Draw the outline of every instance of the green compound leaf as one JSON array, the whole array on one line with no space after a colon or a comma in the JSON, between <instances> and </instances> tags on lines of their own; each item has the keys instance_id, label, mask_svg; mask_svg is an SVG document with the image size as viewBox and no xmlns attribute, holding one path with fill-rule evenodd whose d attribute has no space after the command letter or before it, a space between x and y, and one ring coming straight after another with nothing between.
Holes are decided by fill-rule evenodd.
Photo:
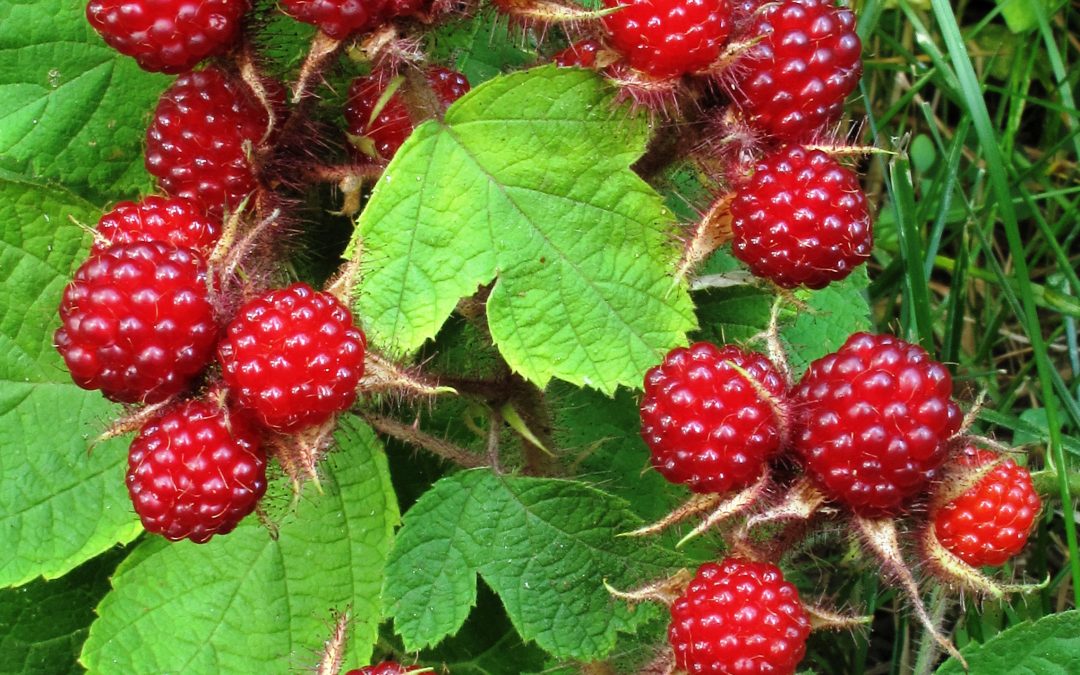
<instances>
[{"instance_id":1,"label":"green compound leaf","mask_svg":"<svg viewBox=\"0 0 1080 675\"><path fill-rule=\"evenodd\" d=\"M93 673L176 672L207 673L281 672L311 668L332 630L335 612L348 610L352 618L346 663L366 663L376 638L381 612L380 592L387 554L399 515L382 448L369 428L349 418L335 437L340 447L324 462L323 495L308 484L295 510L280 520L277 540L251 516L229 535L215 537L209 544L171 543L157 537L147 538L120 567L113 579L113 588L98 608L99 618L92 626L80 660Z\"/></svg>"},{"instance_id":2,"label":"green compound leaf","mask_svg":"<svg viewBox=\"0 0 1080 675\"><path fill-rule=\"evenodd\" d=\"M961 651L970 666L969 675L998 675L1002 673L1013 675L1067 675L1080 672L1080 610L1071 610L1043 617L1037 621L1021 623L997 635L983 644L972 643ZM965 671L955 659L949 659L936 671L940 675L961 675Z\"/></svg>"},{"instance_id":3,"label":"green compound leaf","mask_svg":"<svg viewBox=\"0 0 1080 675\"><path fill-rule=\"evenodd\" d=\"M627 167L642 154L648 135L646 121L613 104L614 91L592 72L546 67L492 79L455 103L442 122L431 121L418 128L390 164L361 217L351 254L364 256L357 308L377 345L410 352L435 335L460 299L495 279L486 307L492 337L510 366L542 387L553 377L610 393L620 384L639 387L641 374L670 348L683 342L695 322L686 288L674 285L670 274L678 255L667 227L671 217L657 194Z\"/></svg>"},{"instance_id":4,"label":"green compound leaf","mask_svg":"<svg viewBox=\"0 0 1080 675\"><path fill-rule=\"evenodd\" d=\"M646 580L666 576L680 561L649 542L613 536L637 527L641 521L628 514L625 502L581 483L564 480L498 476L484 469L459 473L441 480L409 510L391 556L384 593L395 627L409 651L432 645L460 629L477 597L477 573L499 595L514 626L524 640L532 641L557 658L596 659L610 652L619 632L632 632L653 614L644 605L632 611L621 601L615 601L603 587L604 580L616 588L630 588Z\"/></svg>"},{"instance_id":5,"label":"green compound leaf","mask_svg":"<svg viewBox=\"0 0 1080 675\"><path fill-rule=\"evenodd\" d=\"M102 198L133 197L150 183L143 167L142 148L147 121L159 95L170 80L167 76L143 72L133 60L108 47L85 21L85 3L66 0L8 0L0 5L0 168L62 184L83 196Z\"/></svg>"},{"instance_id":6,"label":"green compound leaf","mask_svg":"<svg viewBox=\"0 0 1080 675\"><path fill-rule=\"evenodd\" d=\"M69 215L89 223L97 220L98 209L61 190L47 189L0 172L0 448L0 586L21 585L38 576L56 578L119 542L132 541L141 530L124 487L127 454L125 439L100 444L88 455L87 439L99 434L120 409L98 394L75 387L51 341L59 321L57 310L65 285L85 252L83 232L68 221Z\"/></svg>"},{"instance_id":7,"label":"green compound leaf","mask_svg":"<svg viewBox=\"0 0 1080 675\"><path fill-rule=\"evenodd\" d=\"M82 672L77 663L78 655L95 615L93 609L109 589L109 576L123 555L124 550L116 550L87 562L63 577L52 581L37 580L21 588L0 591L0 674L41 675Z\"/></svg>"}]
</instances>

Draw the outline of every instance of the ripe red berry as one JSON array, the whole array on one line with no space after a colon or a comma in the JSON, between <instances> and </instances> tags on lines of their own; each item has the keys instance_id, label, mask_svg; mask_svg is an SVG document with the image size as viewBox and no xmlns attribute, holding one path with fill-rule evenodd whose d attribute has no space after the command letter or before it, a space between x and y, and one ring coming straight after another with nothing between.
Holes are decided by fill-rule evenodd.
<instances>
[{"instance_id":1,"label":"ripe red berry","mask_svg":"<svg viewBox=\"0 0 1080 675\"><path fill-rule=\"evenodd\" d=\"M211 359L218 331L208 294L206 265L195 252L156 241L118 245L88 258L65 290L59 310L62 324L54 336L55 345L65 361L77 386L87 389L99 389L111 401L154 403L185 390Z\"/></svg>"},{"instance_id":2,"label":"ripe red berry","mask_svg":"<svg viewBox=\"0 0 1080 675\"><path fill-rule=\"evenodd\" d=\"M753 483L760 476L766 460L779 450L785 438L786 381L767 357L729 345L722 348L702 341L687 348L674 348L661 364L645 374L645 394L641 405L642 435L652 453L652 464L668 481L685 484L697 493L721 493Z\"/></svg>"},{"instance_id":3,"label":"ripe red berry","mask_svg":"<svg viewBox=\"0 0 1080 675\"><path fill-rule=\"evenodd\" d=\"M211 253L221 233L221 227L218 221L205 215L191 202L181 199L150 196L137 203L126 201L119 203L98 221L97 234L91 253L97 255L113 245L133 243L140 241L162 241L177 247L195 250L205 258Z\"/></svg>"},{"instance_id":4,"label":"ripe red berry","mask_svg":"<svg viewBox=\"0 0 1080 675\"><path fill-rule=\"evenodd\" d=\"M248 0L91 0L86 9L86 16L91 25L111 47L124 54L135 58L140 67L149 71L172 73L186 72L207 57L225 52L237 38L241 25L241 20L248 8Z\"/></svg>"},{"instance_id":5,"label":"ripe red berry","mask_svg":"<svg viewBox=\"0 0 1080 675\"><path fill-rule=\"evenodd\" d=\"M405 17L422 15L426 11L430 10L434 0L387 0L383 12L384 17L388 18Z\"/></svg>"},{"instance_id":6,"label":"ripe red berry","mask_svg":"<svg viewBox=\"0 0 1080 675\"><path fill-rule=\"evenodd\" d=\"M317 26L326 35L337 40L344 40L352 35L371 30L384 21L384 10L387 0L281 0L282 9L288 14L299 21Z\"/></svg>"},{"instance_id":7,"label":"ripe red berry","mask_svg":"<svg viewBox=\"0 0 1080 675\"><path fill-rule=\"evenodd\" d=\"M585 39L571 45L554 55L551 59L560 67L571 67L592 68L596 61L597 54L600 49L600 43L592 39Z\"/></svg>"},{"instance_id":8,"label":"ripe red berry","mask_svg":"<svg viewBox=\"0 0 1080 675\"><path fill-rule=\"evenodd\" d=\"M801 286L817 289L844 278L868 259L873 246L871 222L866 198L855 175L821 151L792 146L775 151L758 161L753 176L737 186L731 207L734 255L748 265L753 274L766 278L785 288Z\"/></svg>"},{"instance_id":9,"label":"ripe red berry","mask_svg":"<svg viewBox=\"0 0 1080 675\"><path fill-rule=\"evenodd\" d=\"M384 101L381 108L376 109L390 81L382 74L373 76L356 78L350 86L344 115L350 135L371 141L375 153L384 160L390 160L414 129L405 102L397 91ZM470 87L463 74L443 67L430 67L425 75L439 102L444 109L469 91Z\"/></svg>"},{"instance_id":10,"label":"ripe red berry","mask_svg":"<svg viewBox=\"0 0 1080 675\"><path fill-rule=\"evenodd\" d=\"M161 96L147 133L145 166L169 195L191 200L213 215L220 215L225 208L234 209L258 186L245 144L259 144L270 124L267 112L244 83L218 68L210 67L178 78Z\"/></svg>"},{"instance_id":11,"label":"ripe red berry","mask_svg":"<svg viewBox=\"0 0 1080 675\"><path fill-rule=\"evenodd\" d=\"M174 541L187 538L197 543L205 543L214 535L228 533L253 510L266 489L266 459L257 435L241 415L229 412L207 401L189 400L159 413L144 425L130 446L126 482L132 502L145 528Z\"/></svg>"},{"instance_id":12,"label":"ripe red berry","mask_svg":"<svg viewBox=\"0 0 1080 675\"><path fill-rule=\"evenodd\" d=\"M356 388L364 369L365 337L354 325L350 311L330 294L316 291L301 282L287 288L271 291L247 303L234 318L218 348L218 359L221 364L224 378L236 403L253 414L267 427L281 431L291 431L324 422L336 413L347 409L355 400Z\"/></svg>"},{"instance_id":13,"label":"ripe red berry","mask_svg":"<svg viewBox=\"0 0 1080 675\"><path fill-rule=\"evenodd\" d=\"M835 6L831 0L789 0L767 5L757 13L748 38L756 41L733 70L736 80L731 90L732 100L745 111L754 126L782 140L797 141L813 138L826 126L841 117L844 99L856 88L861 72L861 44L855 29L856 17L850 10Z\"/></svg>"},{"instance_id":14,"label":"ripe red berry","mask_svg":"<svg viewBox=\"0 0 1080 675\"><path fill-rule=\"evenodd\" d=\"M420 669L412 667L407 667L391 661L387 661L379 664L366 666L359 669L354 669L347 672L346 675L402 675Z\"/></svg>"},{"instance_id":15,"label":"ripe red berry","mask_svg":"<svg viewBox=\"0 0 1080 675\"><path fill-rule=\"evenodd\" d=\"M856 333L837 351L813 362L791 394L798 427L794 443L807 471L825 492L857 513L868 517L897 513L929 485L947 455L947 440L958 431L961 421L960 409L951 399L952 379L946 367L930 358L924 349L892 336Z\"/></svg>"},{"instance_id":16,"label":"ripe red berry","mask_svg":"<svg viewBox=\"0 0 1080 675\"><path fill-rule=\"evenodd\" d=\"M796 588L784 579L780 570L772 564L729 558L719 563L708 563L701 566L685 591L670 607L672 622L669 629L669 640L674 650L677 667L689 673L723 675L770 673L780 675L793 673L804 656L811 627Z\"/></svg>"},{"instance_id":17,"label":"ripe red berry","mask_svg":"<svg viewBox=\"0 0 1080 675\"><path fill-rule=\"evenodd\" d=\"M936 537L945 548L970 565L976 567L1001 565L1021 551L1026 543L1036 516L1041 508L1041 501L1033 485L1029 471L1007 458L966 492L934 512L932 518ZM958 462L967 467L976 468L995 461L998 456L969 445L961 451Z\"/></svg>"},{"instance_id":18,"label":"ripe red berry","mask_svg":"<svg viewBox=\"0 0 1080 675\"><path fill-rule=\"evenodd\" d=\"M603 0L606 8L623 8L605 16L602 20L612 47L621 54L632 67L655 78L666 79L705 69L717 59L730 31L731 8L728 0Z\"/></svg>"}]
</instances>

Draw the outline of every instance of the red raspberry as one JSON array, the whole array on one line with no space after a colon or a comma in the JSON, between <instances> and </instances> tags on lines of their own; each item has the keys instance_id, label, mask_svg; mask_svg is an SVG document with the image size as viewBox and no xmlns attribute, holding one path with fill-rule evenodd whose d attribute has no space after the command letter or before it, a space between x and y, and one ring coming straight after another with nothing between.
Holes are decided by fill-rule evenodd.
<instances>
[{"instance_id":1,"label":"red raspberry","mask_svg":"<svg viewBox=\"0 0 1080 675\"><path fill-rule=\"evenodd\" d=\"M721 493L751 484L760 476L766 460L779 450L784 439L784 420L779 418L776 406L785 407L786 380L766 357L729 345L722 348L702 341L687 348L674 348L661 364L645 374L645 394L641 405L642 435L651 450L653 466L671 482L685 484L696 493ZM759 390L764 390L772 400L772 405Z\"/></svg>"},{"instance_id":2,"label":"red raspberry","mask_svg":"<svg viewBox=\"0 0 1080 675\"><path fill-rule=\"evenodd\" d=\"M350 86L345 110L348 132L354 136L369 139L374 145L374 151L385 160L390 160L412 131L413 127L408 110L400 93L396 92L385 101L381 109L375 110L389 83L384 75L355 78ZM470 86L462 74L444 67L431 67L425 72L426 78L444 109L470 90Z\"/></svg>"},{"instance_id":3,"label":"red raspberry","mask_svg":"<svg viewBox=\"0 0 1080 675\"><path fill-rule=\"evenodd\" d=\"M861 72L861 43L855 30L856 18L850 10L837 7L829 0L789 0L767 5L758 13L750 31L750 40L758 39L735 67L736 82L731 91L733 101L747 112L753 125L782 140L797 141L812 138L831 122L841 117L844 99L856 88Z\"/></svg>"},{"instance_id":4,"label":"red raspberry","mask_svg":"<svg viewBox=\"0 0 1080 675\"><path fill-rule=\"evenodd\" d=\"M376 665L371 665L348 671L345 675L403 675L406 673L413 672L421 669L412 667L407 667L391 661L387 661Z\"/></svg>"},{"instance_id":5,"label":"red raspberry","mask_svg":"<svg viewBox=\"0 0 1080 675\"><path fill-rule=\"evenodd\" d=\"M837 351L813 362L792 393L798 427L794 444L810 476L830 495L862 516L875 516L898 513L934 479L947 453L947 440L958 431L961 421L960 409L951 399L952 379L945 366L931 359L924 349L892 336L856 333Z\"/></svg>"},{"instance_id":6,"label":"red raspberry","mask_svg":"<svg viewBox=\"0 0 1080 675\"><path fill-rule=\"evenodd\" d=\"M707 68L717 59L730 31L731 8L728 0L603 0L606 8L624 7L620 10L604 16L602 20L613 48L625 57L630 66L656 78L667 79Z\"/></svg>"},{"instance_id":7,"label":"red raspberry","mask_svg":"<svg viewBox=\"0 0 1080 675\"><path fill-rule=\"evenodd\" d=\"M217 68L212 67L181 76L162 94L147 134L146 167L169 195L192 200L212 215L220 215L224 208L236 208L258 185L244 143L259 144L269 125L267 112L245 84Z\"/></svg>"},{"instance_id":8,"label":"red raspberry","mask_svg":"<svg viewBox=\"0 0 1080 675\"><path fill-rule=\"evenodd\" d=\"M728 558L720 563L708 563L701 566L685 591L670 607L672 622L669 629L669 640L674 650L677 667L689 673L724 675L768 673L778 675L794 673L806 650L805 644L811 629L809 619L800 601L797 589L783 578L781 571L772 564Z\"/></svg>"},{"instance_id":9,"label":"red raspberry","mask_svg":"<svg viewBox=\"0 0 1080 675\"><path fill-rule=\"evenodd\" d=\"M241 415L230 413L207 401L189 400L159 413L144 425L130 446L126 481L132 502L145 528L174 541L187 538L197 543L205 543L214 535L228 533L253 510L266 489L266 460L257 436Z\"/></svg>"},{"instance_id":10,"label":"red raspberry","mask_svg":"<svg viewBox=\"0 0 1080 675\"><path fill-rule=\"evenodd\" d=\"M85 389L99 389L111 401L156 403L184 390L210 361L218 331L208 294L206 265L195 252L156 241L119 245L91 256L78 270L65 290L59 310L62 324L55 334L54 343L65 361L76 384Z\"/></svg>"},{"instance_id":11,"label":"red raspberry","mask_svg":"<svg viewBox=\"0 0 1080 675\"><path fill-rule=\"evenodd\" d=\"M242 18L248 8L247 0L91 0L86 9L86 16L91 25L112 48L135 59L142 69L155 72L180 73L188 71L205 58L225 52L235 41L240 31Z\"/></svg>"},{"instance_id":12,"label":"red raspberry","mask_svg":"<svg viewBox=\"0 0 1080 675\"><path fill-rule=\"evenodd\" d=\"M383 22L386 0L281 0L282 7L285 12L299 21L317 26L326 35L337 40L343 40L353 35L371 30Z\"/></svg>"},{"instance_id":13,"label":"red raspberry","mask_svg":"<svg viewBox=\"0 0 1080 675\"><path fill-rule=\"evenodd\" d=\"M425 11L429 11L433 3L432 0L387 0L387 3L383 10L383 15L387 18L405 17L421 15Z\"/></svg>"},{"instance_id":14,"label":"red raspberry","mask_svg":"<svg viewBox=\"0 0 1080 675\"><path fill-rule=\"evenodd\" d=\"M587 39L578 42L555 54L552 59L558 66L565 67L571 67L592 68L595 64L597 54L600 48L600 43L592 39Z\"/></svg>"},{"instance_id":15,"label":"red raspberry","mask_svg":"<svg viewBox=\"0 0 1080 675\"><path fill-rule=\"evenodd\" d=\"M793 146L778 150L760 160L752 177L738 185L731 207L734 255L749 266L753 274L766 278L785 288L801 286L817 289L844 278L867 260L873 247L871 222L866 198L855 175L821 151Z\"/></svg>"},{"instance_id":16,"label":"red raspberry","mask_svg":"<svg viewBox=\"0 0 1080 675\"><path fill-rule=\"evenodd\" d=\"M364 369L365 336L354 326L351 312L331 295L313 290L304 283L296 283L284 289L271 291L247 303L228 327L217 353L224 379L238 405L252 412L267 427L281 431L291 431L324 422L334 414L348 408L356 398L356 388Z\"/></svg>"},{"instance_id":17,"label":"red raspberry","mask_svg":"<svg viewBox=\"0 0 1080 675\"><path fill-rule=\"evenodd\" d=\"M973 487L932 514L936 537L945 548L973 567L1001 565L1021 551L1026 543L1035 519L1041 508L1041 502L1032 482L1030 473L1011 459L1006 459ZM962 450L959 460L964 466L975 468L994 462L998 456L969 445Z\"/></svg>"},{"instance_id":18,"label":"red raspberry","mask_svg":"<svg viewBox=\"0 0 1080 675\"><path fill-rule=\"evenodd\" d=\"M193 249L205 258L211 253L221 233L221 227L219 222L204 215L193 203L180 199L150 196L137 203L127 201L119 203L99 220L97 227L97 237L91 250L92 254L100 253L114 245L132 243L140 241L162 241L177 247Z\"/></svg>"}]
</instances>

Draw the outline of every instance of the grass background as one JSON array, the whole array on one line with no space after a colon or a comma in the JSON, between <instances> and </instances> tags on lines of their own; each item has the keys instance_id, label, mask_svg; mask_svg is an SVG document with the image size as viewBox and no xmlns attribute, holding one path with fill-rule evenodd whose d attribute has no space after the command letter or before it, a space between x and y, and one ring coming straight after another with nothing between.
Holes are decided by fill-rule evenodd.
<instances>
[{"instance_id":1,"label":"grass background","mask_svg":"<svg viewBox=\"0 0 1080 675\"><path fill-rule=\"evenodd\" d=\"M1050 576L1050 584L1038 593L1001 602L957 602L935 592L932 608L947 626L955 626L957 642L984 641L1011 625L1077 606L1080 595L1080 563L1073 498L1077 493L1080 352L1078 348L1080 233L1080 126L1074 94L1080 71L1075 65L1080 47L1080 3L1049 0L1000 0L996 2L870 2L854 2L864 46L865 72L852 116L865 115L864 141L900 154L876 156L867 162L866 188L879 210L871 296L877 327L922 343L951 365L964 400L987 394L977 431L1026 450L1046 507L1027 552L1017 562L1016 576L1037 580ZM847 644L818 644L814 667L832 663L831 672L899 673L931 670L937 654L900 610L886 626L879 618L869 641L864 635ZM871 606L900 609L903 603L868 577L856 586Z\"/></svg>"}]
</instances>

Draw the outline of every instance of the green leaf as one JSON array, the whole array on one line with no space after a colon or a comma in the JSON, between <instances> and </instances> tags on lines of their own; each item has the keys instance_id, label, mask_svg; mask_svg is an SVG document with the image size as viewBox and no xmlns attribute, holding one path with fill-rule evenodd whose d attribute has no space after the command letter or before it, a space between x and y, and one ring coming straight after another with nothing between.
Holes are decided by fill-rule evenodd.
<instances>
[{"instance_id":1,"label":"green leaf","mask_svg":"<svg viewBox=\"0 0 1080 675\"><path fill-rule=\"evenodd\" d=\"M1042 4L1042 10L1047 16L1051 16L1056 10L1056 6L1061 3L1049 0L996 0L996 4L1000 7L1001 12L1010 31L1014 33L1024 33L1032 30L1038 26L1038 10L1036 5Z\"/></svg>"},{"instance_id":2,"label":"green leaf","mask_svg":"<svg viewBox=\"0 0 1080 675\"><path fill-rule=\"evenodd\" d=\"M632 632L652 614L645 605L633 611L611 597L603 586L605 580L616 588L629 588L645 580L666 576L679 560L650 543L613 536L639 525L623 501L580 483L563 480L499 476L485 470L463 472L440 480L406 515L390 561L384 593L397 630L409 651L432 645L460 629L477 597L477 573L499 595L517 632L557 658L595 659L609 653L619 632Z\"/></svg>"},{"instance_id":3,"label":"green leaf","mask_svg":"<svg viewBox=\"0 0 1080 675\"><path fill-rule=\"evenodd\" d=\"M167 76L143 72L130 57L123 56L107 46L85 20L85 3L62 0L10 0L0 7L0 167L60 184L88 197L134 196L150 182L143 166L142 148L147 120L158 97L169 81Z\"/></svg>"},{"instance_id":4,"label":"green leaf","mask_svg":"<svg viewBox=\"0 0 1080 675\"><path fill-rule=\"evenodd\" d=\"M973 643L964 648L961 653L969 663L969 675L998 675L1002 673L1017 675L1065 675L1080 672L1080 611L1073 610L1047 616L1034 622L1024 622L1000 633L983 644ZM936 671L941 675L961 674L965 671L955 659L950 659Z\"/></svg>"},{"instance_id":5,"label":"green leaf","mask_svg":"<svg viewBox=\"0 0 1080 675\"><path fill-rule=\"evenodd\" d=\"M644 119L612 104L616 92L592 72L546 67L497 78L472 91L450 108L443 122L431 121L418 128L391 162L360 219L352 256L363 246L364 263L358 310L377 345L411 352L436 333L460 299L495 279L487 304L489 327L502 355L515 370L543 387L552 377L612 393L617 385L640 386L641 373L660 359L666 350L685 341L685 334L695 323L686 288L673 285L670 274L678 255L668 228L670 217L659 196L627 167L642 154L649 133Z\"/></svg>"},{"instance_id":6,"label":"green leaf","mask_svg":"<svg viewBox=\"0 0 1080 675\"><path fill-rule=\"evenodd\" d=\"M800 290L795 296L802 306L793 311L786 309L780 320L780 335L785 348L793 376L799 378L810 362L838 349L852 333L870 329L872 325L866 292L868 279L865 267L860 267L844 280L817 291ZM695 296L698 301L702 328L694 338L713 341L718 344L731 343L745 344L767 328L775 296L757 286L734 286L726 288L711 289ZM764 344L751 342L751 348L763 350Z\"/></svg>"},{"instance_id":7,"label":"green leaf","mask_svg":"<svg viewBox=\"0 0 1080 675\"><path fill-rule=\"evenodd\" d=\"M606 397L596 392L554 382L548 389L547 396L551 404L555 437L560 454L567 454L573 460L574 474L586 476L589 480L628 502L635 514L649 521L658 520L690 496L684 487L670 483L650 467L650 452L641 436L641 422L637 397L625 389L620 389L614 397Z\"/></svg>"},{"instance_id":8,"label":"green leaf","mask_svg":"<svg viewBox=\"0 0 1080 675\"><path fill-rule=\"evenodd\" d=\"M457 70L464 74L470 83L475 86L498 75L506 69L524 66L536 58L535 42L531 32L511 29L507 15L487 8L473 15L439 23L433 30L425 35L428 43L428 57L437 62L452 62Z\"/></svg>"},{"instance_id":9,"label":"green leaf","mask_svg":"<svg viewBox=\"0 0 1080 675\"><path fill-rule=\"evenodd\" d=\"M441 664L443 672L459 675L520 675L527 672L542 670L548 657L534 643L525 644L514 630L498 597L482 583L478 589L478 602L461 629L433 649L420 651L414 658L397 654L387 656L400 662L415 662L419 664ZM396 643L398 638L390 634L388 624L383 630L383 637Z\"/></svg>"},{"instance_id":10,"label":"green leaf","mask_svg":"<svg viewBox=\"0 0 1080 675\"><path fill-rule=\"evenodd\" d=\"M91 560L60 579L49 581L38 580L18 589L0 590L0 673L25 675L82 672L76 661L94 616L93 608L109 590L108 578L123 555L123 550L118 550Z\"/></svg>"},{"instance_id":11,"label":"green leaf","mask_svg":"<svg viewBox=\"0 0 1080 675\"><path fill-rule=\"evenodd\" d=\"M852 333L871 329L872 325L866 291L869 282L865 266L861 266L840 283L834 283L818 291L800 291L797 296L807 306L799 312L794 322L782 329L781 336L788 349L789 364L795 377L799 377L811 361L815 360L838 349Z\"/></svg>"},{"instance_id":12,"label":"green leaf","mask_svg":"<svg viewBox=\"0 0 1080 675\"><path fill-rule=\"evenodd\" d=\"M385 563L398 513L384 455L372 431L350 417L335 436L340 448L323 463L322 495L309 483L296 508L280 521L276 540L251 516L232 533L212 539L209 544L171 543L155 536L142 543L120 567L113 579L113 588L98 608L99 619L93 624L80 660L94 673L171 672L280 672L286 663L296 666L316 661L323 642L331 636L333 613L348 610L352 618L346 662L367 663L382 613L379 592L382 585Z\"/></svg>"},{"instance_id":13,"label":"green leaf","mask_svg":"<svg viewBox=\"0 0 1080 675\"><path fill-rule=\"evenodd\" d=\"M88 222L96 221L96 208L61 190L44 188L0 172L0 448L0 542L0 586L21 585L38 576L56 578L118 542L130 542L141 531L125 489L126 442L120 439L98 445L88 454L87 439L100 433L119 409L96 392L87 392L73 385L61 359L52 346L52 335L59 322L57 310L65 284L84 251L83 231L68 222L69 215Z\"/></svg>"}]
</instances>

